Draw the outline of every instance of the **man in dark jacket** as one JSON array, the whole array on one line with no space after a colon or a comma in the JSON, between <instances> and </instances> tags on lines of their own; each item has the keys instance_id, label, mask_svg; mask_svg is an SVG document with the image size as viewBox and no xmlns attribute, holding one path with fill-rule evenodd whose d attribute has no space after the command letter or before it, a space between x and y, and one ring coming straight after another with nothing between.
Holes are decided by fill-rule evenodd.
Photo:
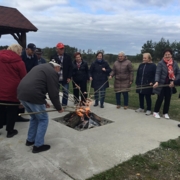
<instances>
[{"instance_id":1,"label":"man in dark jacket","mask_svg":"<svg viewBox=\"0 0 180 180\"><path fill-rule=\"evenodd\" d=\"M35 54L36 47L33 43L29 43L27 46L26 50L22 52L22 53L21 57L25 64L27 72L29 72L34 66L38 65L38 60L36 55ZM30 120L19 116L18 117L17 122L26 122ZM22 106L20 109L19 107L18 113L24 113L24 109Z\"/></svg>"},{"instance_id":2,"label":"man in dark jacket","mask_svg":"<svg viewBox=\"0 0 180 180\"><path fill-rule=\"evenodd\" d=\"M36 56L37 54L38 64L42 64L46 63L46 61L42 56L42 52L41 48L36 48L35 52Z\"/></svg>"},{"instance_id":3,"label":"man in dark jacket","mask_svg":"<svg viewBox=\"0 0 180 180\"><path fill-rule=\"evenodd\" d=\"M26 50L22 52L22 55L21 56L23 61L24 61L26 68L27 72L29 72L34 66L38 65L38 61L37 57L35 53L36 47L33 43L29 43L27 46Z\"/></svg>"},{"instance_id":4,"label":"man in dark jacket","mask_svg":"<svg viewBox=\"0 0 180 180\"><path fill-rule=\"evenodd\" d=\"M63 92L62 104L63 106L67 106L68 100L69 83L71 79L72 73L72 61L70 56L64 52L65 48L63 43L59 43L56 45L56 49L57 53L50 58L50 61L55 60L55 62L59 64L61 66L59 74L59 82L62 86Z\"/></svg>"},{"instance_id":5,"label":"man in dark jacket","mask_svg":"<svg viewBox=\"0 0 180 180\"><path fill-rule=\"evenodd\" d=\"M25 108L27 112L40 112L45 111L47 106L49 106L46 101L46 93L48 93L50 99L55 107L59 113L63 112L59 99L59 90L58 79L59 81L58 73L60 69L60 65L56 63L51 61L50 63L47 63L39 65L33 68L22 80L19 85L17 90L17 94L18 98L22 104ZM50 145L44 145L44 137L47 129L48 123L48 116L47 112L42 112L44 113L33 114L29 116L31 116L26 145L29 146L34 144L33 151L31 152L35 153L38 153L50 149Z\"/></svg>"}]
</instances>

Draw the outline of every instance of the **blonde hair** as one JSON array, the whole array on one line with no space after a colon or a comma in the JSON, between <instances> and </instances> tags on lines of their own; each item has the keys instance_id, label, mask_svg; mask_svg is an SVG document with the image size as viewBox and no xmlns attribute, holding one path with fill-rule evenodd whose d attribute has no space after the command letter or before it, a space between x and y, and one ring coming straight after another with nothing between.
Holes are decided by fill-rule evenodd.
<instances>
[{"instance_id":1,"label":"blonde hair","mask_svg":"<svg viewBox=\"0 0 180 180\"><path fill-rule=\"evenodd\" d=\"M22 46L21 46L18 44L14 44L10 45L7 49L8 50L10 50L14 52L19 55L21 55L22 50Z\"/></svg>"},{"instance_id":2,"label":"blonde hair","mask_svg":"<svg viewBox=\"0 0 180 180\"><path fill-rule=\"evenodd\" d=\"M149 60L150 60L150 63L152 61L152 57L150 53L143 53L143 57L145 55L147 55Z\"/></svg>"}]
</instances>

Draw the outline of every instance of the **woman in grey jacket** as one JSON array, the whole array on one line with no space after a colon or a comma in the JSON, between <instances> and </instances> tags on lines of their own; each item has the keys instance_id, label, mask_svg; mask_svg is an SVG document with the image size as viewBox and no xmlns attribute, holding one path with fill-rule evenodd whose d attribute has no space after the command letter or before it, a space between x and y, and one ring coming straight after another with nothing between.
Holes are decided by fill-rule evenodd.
<instances>
[{"instance_id":1,"label":"woman in grey jacket","mask_svg":"<svg viewBox=\"0 0 180 180\"><path fill-rule=\"evenodd\" d=\"M172 88L168 87L170 86L164 87L158 87L159 85L172 84L174 80L179 78L180 75L179 70L178 64L172 58L173 53L171 49L166 49L163 54L163 59L158 63L155 76L155 83L153 87L153 92L158 95L157 98L155 105L154 110L153 116L156 118L160 118L159 112L161 105L164 99L163 113L163 117L167 119L169 119L169 115L168 114L170 103L172 92Z\"/></svg>"}]
</instances>

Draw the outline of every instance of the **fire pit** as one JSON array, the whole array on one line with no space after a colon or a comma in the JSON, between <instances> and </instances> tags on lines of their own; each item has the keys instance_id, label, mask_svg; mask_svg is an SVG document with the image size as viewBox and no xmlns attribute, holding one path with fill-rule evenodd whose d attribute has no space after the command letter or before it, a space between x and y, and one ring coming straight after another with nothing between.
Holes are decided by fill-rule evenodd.
<instances>
[{"instance_id":1,"label":"fire pit","mask_svg":"<svg viewBox=\"0 0 180 180\"><path fill-rule=\"evenodd\" d=\"M82 105L78 105L75 110L75 111L70 112L63 117L61 117L53 119L54 121L59 122L67 126L76 130L81 131L93 128L102 126L114 122L100 117L94 113L90 111L91 100L89 99Z\"/></svg>"}]
</instances>

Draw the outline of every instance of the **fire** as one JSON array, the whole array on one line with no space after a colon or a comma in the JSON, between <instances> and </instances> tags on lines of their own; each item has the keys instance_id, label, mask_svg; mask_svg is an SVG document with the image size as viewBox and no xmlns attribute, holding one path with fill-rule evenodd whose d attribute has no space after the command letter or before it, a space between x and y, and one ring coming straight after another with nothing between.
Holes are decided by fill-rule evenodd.
<instances>
[{"instance_id":1,"label":"fire","mask_svg":"<svg viewBox=\"0 0 180 180\"><path fill-rule=\"evenodd\" d=\"M84 119L84 116L87 116L89 119L90 107L92 104L92 100L88 98L86 101L87 102L82 103L85 105L77 107L77 109L75 111L77 115L81 117L81 119Z\"/></svg>"}]
</instances>

